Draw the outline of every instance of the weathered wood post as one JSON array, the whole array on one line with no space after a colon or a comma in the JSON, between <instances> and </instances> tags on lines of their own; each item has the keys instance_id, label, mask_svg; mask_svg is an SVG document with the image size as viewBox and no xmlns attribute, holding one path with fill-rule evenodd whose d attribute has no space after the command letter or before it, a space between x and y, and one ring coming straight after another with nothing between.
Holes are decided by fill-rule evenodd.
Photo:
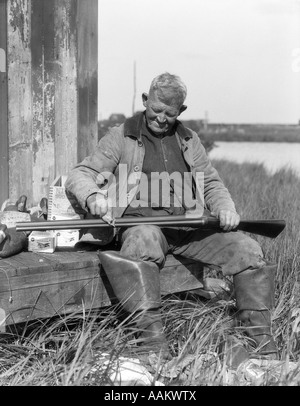
<instances>
[{"instance_id":1,"label":"weathered wood post","mask_svg":"<svg viewBox=\"0 0 300 406\"><path fill-rule=\"evenodd\" d=\"M6 58L8 86L6 100L0 100L6 104L8 129L7 134L1 132L1 153L6 141L8 146L7 174L1 174L1 185L7 177L9 198L16 199L22 194L26 194L30 203L37 204L43 196L47 196L49 186L56 176L65 174L81 159L93 149L97 142L97 53L98 45L97 12L98 4L97 0L1 0L1 13L6 6L6 17L7 53ZM5 194L5 186L1 186L1 199Z\"/></svg>"},{"instance_id":2,"label":"weathered wood post","mask_svg":"<svg viewBox=\"0 0 300 406\"><path fill-rule=\"evenodd\" d=\"M6 59L7 51L7 31L6 8L6 0L0 0L0 205L8 196L9 191L8 190L8 128L7 105L8 90L7 85L7 57Z\"/></svg>"}]
</instances>

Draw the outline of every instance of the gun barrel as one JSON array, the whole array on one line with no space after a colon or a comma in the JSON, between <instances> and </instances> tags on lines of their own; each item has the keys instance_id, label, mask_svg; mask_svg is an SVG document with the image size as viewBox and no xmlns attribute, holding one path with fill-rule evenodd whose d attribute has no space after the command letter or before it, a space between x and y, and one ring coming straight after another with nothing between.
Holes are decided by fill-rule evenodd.
<instances>
[{"instance_id":1,"label":"gun barrel","mask_svg":"<svg viewBox=\"0 0 300 406\"><path fill-rule=\"evenodd\" d=\"M186 216L158 216L154 217L125 217L115 219L114 227L127 227L139 225L156 225L162 227L190 227L206 229L216 229L221 231L219 219L212 217L199 217L195 218ZM111 225L100 219L86 219L64 220L41 221L35 222L22 222L16 223L16 231L34 231L83 229L109 227L113 227ZM239 230L272 238L275 238L282 232L286 225L284 220L245 220L240 222L239 226L235 230Z\"/></svg>"},{"instance_id":2,"label":"gun barrel","mask_svg":"<svg viewBox=\"0 0 300 406\"><path fill-rule=\"evenodd\" d=\"M78 229L113 227L111 225L99 218L99 219L58 220L30 222L22 222L16 223L16 231L38 231L55 230ZM171 226L200 226L205 224L205 218L195 218L183 216L158 216L154 217L127 217L115 219L114 227L121 227L126 226L126 227L139 225L143 224L148 225Z\"/></svg>"}]
</instances>

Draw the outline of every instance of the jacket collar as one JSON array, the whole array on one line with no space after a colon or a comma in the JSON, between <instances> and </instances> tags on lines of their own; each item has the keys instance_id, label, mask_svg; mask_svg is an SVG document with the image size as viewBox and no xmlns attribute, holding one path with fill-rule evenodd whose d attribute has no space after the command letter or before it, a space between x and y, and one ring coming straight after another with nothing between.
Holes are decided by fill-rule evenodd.
<instances>
[{"instance_id":1,"label":"jacket collar","mask_svg":"<svg viewBox=\"0 0 300 406\"><path fill-rule=\"evenodd\" d=\"M140 138L141 134L140 135L143 121L144 113L144 112L140 112L142 113L138 113L131 117L127 119L126 120L124 124L124 136L134 137L138 139Z\"/></svg>"},{"instance_id":2,"label":"jacket collar","mask_svg":"<svg viewBox=\"0 0 300 406\"><path fill-rule=\"evenodd\" d=\"M126 120L124 124L124 136L134 137L138 139L140 139L141 135L141 130L145 112L144 111L142 112L137 114L127 119ZM175 124L176 128L176 132L182 140L184 140L188 141L188 139L192 138L192 135L190 131L178 120L177 119Z\"/></svg>"}]
</instances>

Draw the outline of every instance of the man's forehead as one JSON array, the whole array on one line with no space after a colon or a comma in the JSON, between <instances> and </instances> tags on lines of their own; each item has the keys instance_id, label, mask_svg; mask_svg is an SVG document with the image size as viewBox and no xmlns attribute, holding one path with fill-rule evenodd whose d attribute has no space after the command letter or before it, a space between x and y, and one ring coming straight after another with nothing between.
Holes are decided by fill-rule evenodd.
<instances>
[{"instance_id":1,"label":"man's forehead","mask_svg":"<svg viewBox=\"0 0 300 406\"><path fill-rule=\"evenodd\" d=\"M171 89L157 89L159 90L154 90L149 92L149 98L152 103L161 103L169 106L174 109L177 109L181 107L181 105L177 92L176 92Z\"/></svg>"}]
</instances>

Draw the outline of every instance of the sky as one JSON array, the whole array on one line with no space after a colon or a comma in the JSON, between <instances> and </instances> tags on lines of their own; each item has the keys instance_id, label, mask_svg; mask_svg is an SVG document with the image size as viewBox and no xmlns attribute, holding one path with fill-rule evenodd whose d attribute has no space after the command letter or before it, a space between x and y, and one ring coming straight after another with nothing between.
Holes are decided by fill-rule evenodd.
<instances>
[{"instance_id":1,"label":"sky","mask_svg":"<svg viewBox=\"0 0 300 406\"><path fill-rule=\"evenodd\" d=\"M186 102L187 110L179 117L184 120L205 118L214 123L258 123L297 124L300 119L300 0L98 0L99 19L98 30L99 39L98 48L98 102L99 120L108 118L113 113L119 113L129 117L135 111L143 110L142 93L148 91L152 79L160 73L167 72L179 75L187 86L188 92Z\"/></svg>"}]
</instances>

